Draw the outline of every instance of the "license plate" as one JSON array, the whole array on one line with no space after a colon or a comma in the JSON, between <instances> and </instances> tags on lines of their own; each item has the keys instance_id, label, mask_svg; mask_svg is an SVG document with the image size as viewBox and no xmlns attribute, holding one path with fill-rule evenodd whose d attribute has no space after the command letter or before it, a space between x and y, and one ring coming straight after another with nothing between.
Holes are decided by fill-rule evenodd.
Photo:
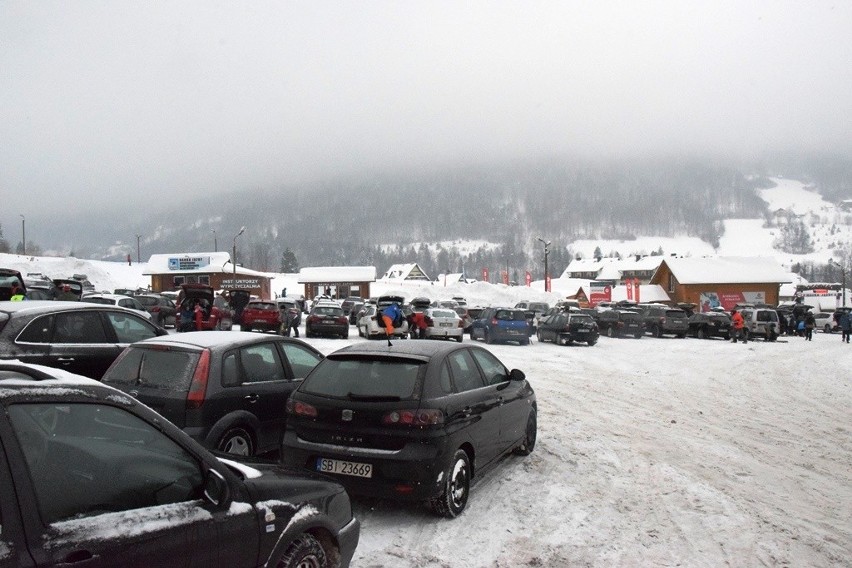
<instances>
[{"instance_id":1,"label":"license plate","mask_svg":"<svg viewBox=\"0 0 852 568\"><path fill-rule=\"evenodd\" d=\"M318 458L316 464L316 470L325 473L331 473L368 478L372 478L372 465L370 464L323 458Z\"/></svg>"},{"instance_id":2,"label":"license plate","mask_svg":"<svg viewBox=\"0 0 852 568\"><path fill-rule=\"evenodd\" d=\"M448 322L443 322L439 324L441 328L442 327L452 327L453 325L452 323Z\"/></svg>"},{"instance_id":3,"label":"license plate","mask_svg":"<svg viewBox=\"0 0 852 568\"><path fill-rule=\"evenodd\" d=\"M516 329L510 329L506 332L511 335L516 335L521 334L521 331Z\"/></svg>"},{"instance_id":4,"label":"license plate","mask_svg":"<svg viewBox=\"0 0 852 568\"><path fill-rule=\"evenodd\" d=\"M335 322L335 320L331 318L327 318L323 320L323 324L324 323L330 324Z\"/></svg>"}]
</instances>

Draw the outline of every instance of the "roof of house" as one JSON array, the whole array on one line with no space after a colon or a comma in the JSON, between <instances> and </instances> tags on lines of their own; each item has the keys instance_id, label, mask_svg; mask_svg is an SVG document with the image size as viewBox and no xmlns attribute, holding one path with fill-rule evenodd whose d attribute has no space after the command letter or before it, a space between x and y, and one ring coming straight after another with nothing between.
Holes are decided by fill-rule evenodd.
<instances>
[{"instance_id":1,"label":"roof of house","mask_svg":"<svg viewBox=\"0 0 852 568\"><path fill-rule=\"evenodd\" d=\"M430 280L428 276L417 263L408 263L404 264L395 264L390 267L381 278L383 280Z\"/></svg>"},{"instance_id":2,"label":"roof of house","mask_svg":"<svg viewBox=\"0 0 852 568\"><path fill-rule=\"evenodd\" d=\"M144 275L168 274L169 273L180 274L205 273L203 274L218 273L226 274L234 273L235 269L228 252L202 252L194 253L154 254L149 258ZM268 273L250 269L237 265L236 272L241 275L268 277L274 277Z\"/></svg>"},{"instance_id":3,"label":"roof of house","mask_svg":"<svg viewBox=\"0 0 852 568\"><path fill-rule=\"evenodd\" d=\"M791 281L790 276L774 258L768 257L704 257L700 258L665 258L655 273L654 279L664 263L680 284L706 284L774 283L783 284Z\"/></svg>"},{"instance_id":4,"label":"roof of house","mask_svg":"<svg viewBox=\"0 0 852 568\"><path fill-rule=\"evenodd\" d=\"M609 257L605 257L598 260L593 258L573 260L563 272L562 277L570 278L574 274L594 272L598 280L620 280L625 271L655 271L665 257L657 255L649 255L638 258L631 256L620 259Z\"/></svg>"},{"instance_id":5,"label":"roof of house","mask_svg":"<svg viewBox=\"0 0 852 568\"><path fill-rule=\"evenodd\" d=\"M358 282L376 282L376 268L373 266L337 266L335 267L305 267L300 270L297 282L301 284L307 283Z\"/></svg>"}]
</instances>

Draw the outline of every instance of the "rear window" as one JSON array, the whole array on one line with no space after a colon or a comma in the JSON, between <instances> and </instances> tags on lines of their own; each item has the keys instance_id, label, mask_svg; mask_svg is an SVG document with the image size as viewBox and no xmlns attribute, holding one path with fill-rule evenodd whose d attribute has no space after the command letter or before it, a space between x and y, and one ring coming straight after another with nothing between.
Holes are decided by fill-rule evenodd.
<instances>
[{"instance_id":1,"label":"rear window","mask_svg":"<svg viewBox=\"0 0 852 568\"><path fill-rule=\"evenodd\" d=\"M764 322L774 322L778 321L777 314L775 311L769 310L761 310L757 312L757 321Z\"/></svg>"},{"instance_id":2,"label":"rear window","mask_svg":"<svg viewBox=\"0 0 852 568\"><path fill-rule=\"evenodd\" d=\"M115 305L115 301L110 299L99 297L84 297L82 301L89 303L93 303L105 305Z\"/></svg>"},{"instance_id":3,"label":"rear window","mask_svg":"<svg viewBox=\"0 0 852 568\"><path fill-rule=\"evenodd\" d=\"M570 315L571 321L577 323L584 323L586 324L594 322L593 318L587 315L582 314Z\"/></svg>"},{"instance_id":4,"label":"rear window","mask_svg":"<svg viewBox=\"0 0 852 568\"><path fill-rule=\"evenodd\" d=\"M392 359L354 358L328 358L317 365L298 390L305 393L338 398L372 398L398 400L419 398L419 380L421 368L425 367L425 363L419 361Z\"/></svg>"},{"instance_id":5,"label":"rear window","mask_svg":"<svg viewBox=\"0 0 852 568\"><path fill-rule=\"evenodd\" d=\"M136 298L139 303L144 306L150 307L158 305L158 299L153 297L146 297L138 297Z\"/></svg>"},{"instance_id":6,"label":"rear window","mask_svg":"<svg viewBox=\"0 0 852 568\"><path fill-rule=\"evenodd\" d=\"M638 313L630 312L622 312L620 316L623 321L638 321L641 317Z\"/></svg>"},{"instance_id":7,"label":"rear window","mask_svg":"<svg viewBox=\"0 0 852 568\"><path fill-rule=\"evenodd\" d=\"M526 321L526 317L524 312L520 310L498 310L495 315L496 320L511 321Z\"/></svg>"},{"instance_id":8,"label":"rear window","mask_svg":"<svg viewBox=\"0 0 852 568\"><path fill-rule=\"evenodd\" d=\"M534 302L530 302L528 309L534 311L539 311L541 312L549 310L549 305L546 303Z\"/></svg>"},{"instance_id":9,"label":"rear window","mask_svg":"<svg viewBox=\"0 0 852 568\"><path fill-rule=\"evenodd\" d=\"M686 313L680 310L667 310L665 313L666 317L679 318L685 317Z\"/></svg>"},{"instance_id":10,"label":"rear window","mask_svg":"<svg viewBox=\"0 0 852 568\"><path fill-rule=\"evenodd\" d=\"M273 303L251 303L246 307L253 309L264 311L278 311L278 306Z\"/></svg>"},{"instance_id":11,"label":"rear window","mask_svg":"<svg viewBox=\"0 0 852 568\"><path fill-rule=\"evenodd\" d=\"M318 307L313 311L314 315L329 316L344 316L342 308L332 307Z\"/></svg>"},{"instance_id":12,"label":"rear window","mask_svg":"<svg viewBox=\"0 0 852 568\"><path fill-rule=\"evenodd\" d=\"M434 317L445 318L456 318L458 314L454 311L448 310L432 310L431 314L433 318Z\"/></svg>"},{"instance_id":13,"label":"rear window","mask_svg":"<svg viewBox=\"0 0 852 568\"><path fill-rule=\"evenodd\" d=\"M193 373L200 356L198 352L129 347L123 355L107 372L102 379L103 383L122 385L130 385L167 390L182 391L187 391L189 387Z\"/></svg>"}]
</instances>

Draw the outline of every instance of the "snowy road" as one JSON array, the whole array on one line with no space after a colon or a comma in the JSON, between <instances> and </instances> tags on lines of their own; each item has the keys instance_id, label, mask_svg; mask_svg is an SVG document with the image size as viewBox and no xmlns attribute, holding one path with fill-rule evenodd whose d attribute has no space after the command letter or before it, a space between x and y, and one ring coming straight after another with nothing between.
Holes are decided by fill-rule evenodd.
<instances>
[{"instance_id":1,"label":"snowy road","mask_svg":"<svg viewBox=\"0 0 852 568\"><path fill-rule=\"evenodd\" d=\"M852 345L841 344L839 335L816 334L812 343L794 337L773 343L732 344L721 340L671 339L601 339L597 346L558 347L551 344L489 346L507 365L524 370L537 392L539 404L539 439L535 452L527 458L512 456L476 482L466 512L456 520L438 519L422 507L368 499L355 499L356 512L362 523L361 539L352 567L679 566L852 566L852 389ZM308 340L327 353L349 343L338 340Z\"/></svg>"}]
</instances>

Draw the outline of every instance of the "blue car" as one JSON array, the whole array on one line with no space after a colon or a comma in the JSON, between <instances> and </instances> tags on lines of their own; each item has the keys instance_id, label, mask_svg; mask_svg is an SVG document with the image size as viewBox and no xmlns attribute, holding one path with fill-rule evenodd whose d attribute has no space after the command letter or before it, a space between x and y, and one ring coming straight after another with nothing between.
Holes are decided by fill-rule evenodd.
<instances>
[{"instance_id":1,"label":"blue car","mask_svg":"<svg viewBox=\"0 0 852 568\"><path fill-rule=\"evenodd\" d=\"M505 342L517 342L521 345L530 345L530 328L524 310L520 309L504 307L491 307L484 310L470 326L470 335L472 340L483 339L486 343Z\"/></svg>"}]
</instances>

